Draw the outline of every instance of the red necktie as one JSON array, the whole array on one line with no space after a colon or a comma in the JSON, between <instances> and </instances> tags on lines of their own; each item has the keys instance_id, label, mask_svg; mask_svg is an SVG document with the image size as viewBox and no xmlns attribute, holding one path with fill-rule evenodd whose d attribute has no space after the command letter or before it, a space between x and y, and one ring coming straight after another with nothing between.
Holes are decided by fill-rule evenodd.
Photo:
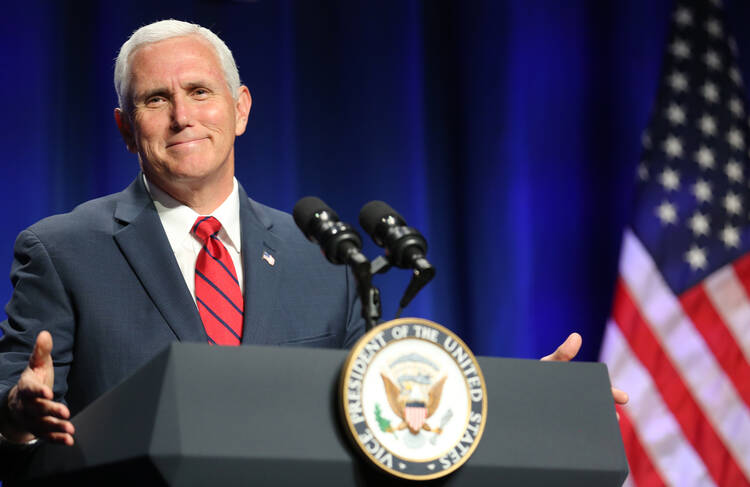
<instances>
[{"instance_id":1,"label":"red necktie","mask_svg":"<svg viewBox=\"0 0 750 487\"><path fill-rule=\"evenodd\" d=\"M196 221L191 231L203 244L197 259L195 273L195 294L199 312L207 334L209 343L220 345L239 345L242 336L244 307L242 295L232 260L227 250L217 236L222 224L212 216L201 216Z\"/></svg>"}]
</instances>

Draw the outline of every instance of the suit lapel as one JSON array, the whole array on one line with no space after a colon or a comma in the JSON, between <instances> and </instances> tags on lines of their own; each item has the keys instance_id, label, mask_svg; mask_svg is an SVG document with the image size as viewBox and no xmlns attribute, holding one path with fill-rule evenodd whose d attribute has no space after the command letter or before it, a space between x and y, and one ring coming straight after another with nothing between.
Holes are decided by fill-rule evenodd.
<instances>
[{"instance_id":1,"label":"suit lapel","mask_svg":"<svg viewBox=\"0 0 750 487\"><path fill-rule=\"evenodd\" d=\"M167 323L179 340L205 342L207 338L195 304L186 285L156 211L140 176L123 193L123 197L118 203L114 217L125 226L114 232L114 239L153 302Z\"/></svg>"},{"instance_id":2,"label":"suit lapel","mask_svg":"<svg viewBox=\"0 0 750 487\"><path fill-rule=\"evenodd\" d=\"M263 344L272 343L273 332L270 314L277 300L279 283L284 264L283 257L284 244L280 239L269 231L272 225L270 219L254 208L242 187L239 187L242 254L244 281L244 323L242 343Z\"/></svg>"}]
</instances>

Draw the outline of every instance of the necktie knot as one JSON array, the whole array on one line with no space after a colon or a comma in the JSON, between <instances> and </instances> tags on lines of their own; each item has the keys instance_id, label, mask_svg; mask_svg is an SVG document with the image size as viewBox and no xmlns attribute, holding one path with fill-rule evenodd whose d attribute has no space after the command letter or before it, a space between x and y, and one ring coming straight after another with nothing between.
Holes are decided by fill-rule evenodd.
<instances>
[{"instance_id":1,"label":"necktie knot","mask_svg":"<svg viewBox=\"0 0 750 487\"><path fill-rule=\"evenodd\" d=\"M221 223L215 218L211 216L201 216L197 218L190 232L200 239L205 244L211 235L215 235L222 227Z\"/></svg>"}]
</instances>

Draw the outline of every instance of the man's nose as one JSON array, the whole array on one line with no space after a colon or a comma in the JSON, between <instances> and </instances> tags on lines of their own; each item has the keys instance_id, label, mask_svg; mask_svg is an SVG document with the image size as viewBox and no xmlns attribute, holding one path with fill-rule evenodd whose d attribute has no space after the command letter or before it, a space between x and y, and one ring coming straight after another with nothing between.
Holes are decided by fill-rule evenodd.
<instances>
[{"instance_id":1,"label":"man's nose","mask_svg":"<svg viewBox=\"0 0 750 487\"><path fill-rule=\"evenodd\" d=\"M173 130L178 131L192 124L192 116L190 104L186 97L178 95L173 98L172 103L171 123Z\"/></svg>"}]
</instances>

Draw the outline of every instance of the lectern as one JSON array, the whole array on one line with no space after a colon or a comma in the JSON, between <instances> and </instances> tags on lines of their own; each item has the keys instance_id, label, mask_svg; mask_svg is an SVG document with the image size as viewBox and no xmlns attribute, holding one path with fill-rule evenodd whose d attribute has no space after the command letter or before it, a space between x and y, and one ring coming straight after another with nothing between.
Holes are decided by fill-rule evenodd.
<instances>
[{"instance_id":1,"label":"lectern","mask_svg":"<svg viewBox=\"0 0 750 487\"><path fill-rule=\"evenodd\" d=\"M337 383L347 351L253 346L230 348L176 342L107 394L95 401L73 419L76 430L76 446L68 447L45 444L36 449L22 475L11 485L109 485L226 486L243 485L296 486L372 486L409 485L415 482L390 477L363 459L346 437L339 418ZM488 414L485 432L474 454L463 467L448 476L424 483L431 485L462 486L621 486L627 473L627 464L616 418L605 365L593 363L555 363L526 360L479 357L488 390Z\"/></svg>"}]
</instances>

